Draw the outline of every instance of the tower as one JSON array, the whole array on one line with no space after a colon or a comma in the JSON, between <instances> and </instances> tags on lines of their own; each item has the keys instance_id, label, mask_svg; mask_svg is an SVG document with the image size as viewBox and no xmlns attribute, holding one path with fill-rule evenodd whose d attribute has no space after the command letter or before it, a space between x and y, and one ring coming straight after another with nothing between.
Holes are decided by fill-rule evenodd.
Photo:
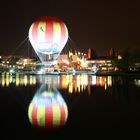
<instances>
[{"instance_id":1,"label":"tower","mask_svg":"<svg viewBox=\"0 0 140 140\"><path fill-rule=\"evenodd\" d=\"M90 60L91 58L91 48L88 48L87 58Z\"/></svg>"},{"instance_id":2,"label":"tower","mask_svg":"<svg viewBox=\"0 0 140 140\"><path fill-rule=\"evenodd\" d=\"M114 47L113 49L112 47L109 51L109 55L110 57L114 57L115 55Z\"/></svg>"},{"instance_id":3,"label":"tower","mask_svg":"<svg viewBox=\"0 0 140 140\"><path fill-rule=\"evenodd\" d=\"M88 60L90 60L96 58L96 53L92 48L88 48L88 53L87 54Z\"/></svg>"}]
</instances>

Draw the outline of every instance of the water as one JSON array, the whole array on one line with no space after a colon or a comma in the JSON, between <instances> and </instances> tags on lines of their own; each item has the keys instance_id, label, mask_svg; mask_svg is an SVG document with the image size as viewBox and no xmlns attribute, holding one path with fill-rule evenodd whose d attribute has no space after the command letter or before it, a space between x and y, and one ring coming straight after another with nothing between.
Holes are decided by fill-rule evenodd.
<instances>
[{"instance_id":1,"label":"water","mask_svg":"<svg viewBox=\"0 0 140 140\"><path fill-rule=\"evenodd\" d=\"M0 126L1 134L6 138L22 138L26 139L55 138L63 138L76 137L76 135L89 137L101 136L104 132L109 135L112 133L119 135L120 133L136 131L140 129L140 76L106 76L84 75L64 75L60 76L54 75L42 76L28 75L21 75L11 76L6 74L4 75L0 75ZM55 115L50 115L48 120L47 120L50 125L42 128L41 126L44 126L45 118L45 113L42 108L47 109L45 108L51 104L55 111ZM38 107L38 112L32 109L35 105L37 109ZM44 107L40 108L40 103ZM128 137L129 133L126 133ZM37 113L39 114L37 118ZM54 126L58 127L52 128ZM60 106L62 107L60 110ZM35 114L34 116L31 114Z\"/></svg>"}]
</instances>

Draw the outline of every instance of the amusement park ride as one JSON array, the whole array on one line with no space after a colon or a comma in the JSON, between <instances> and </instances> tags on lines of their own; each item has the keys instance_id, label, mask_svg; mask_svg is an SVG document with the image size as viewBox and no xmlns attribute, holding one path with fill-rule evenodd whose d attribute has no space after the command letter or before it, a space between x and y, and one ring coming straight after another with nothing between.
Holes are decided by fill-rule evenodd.
<instances>
[{"instance_id":1,"label":"amusement park ride","mask_svg":"<svg viewBox=\"0 0 140 140\"><path fill-rule=\"evenodd\" d=\"M78 71L74 69L65 71L57 70L53 69L55 64L56 66L58 57L65 46L68 40L68 30L64 22L58 18L56 17L46 16L42 16L34 21L29 30L29 40L32 46L40 60L40 63L37 64L35 74L80 74L84 72L84 73L89 74L95 74L96 71L87 71L89 72L82 70L84 71Z\"/></svg>"},{"instance_id":2,"label":"amusement park ride","mask_svg":"<svg viewBox=\"0 0 140 140\"><path fill-rule=\"evenodd\" d=\"M56 17L47 16L43 16L34 21L29 30L29 40L32 46L40 60L40 62L41 63L37 64L37 68L36 73L38 74L55 73L54 70L54 66L57 62L57 59L62 50L67 42L68 38L68 30L66 26L60 19Z\"/></svg>"}]
</instances>

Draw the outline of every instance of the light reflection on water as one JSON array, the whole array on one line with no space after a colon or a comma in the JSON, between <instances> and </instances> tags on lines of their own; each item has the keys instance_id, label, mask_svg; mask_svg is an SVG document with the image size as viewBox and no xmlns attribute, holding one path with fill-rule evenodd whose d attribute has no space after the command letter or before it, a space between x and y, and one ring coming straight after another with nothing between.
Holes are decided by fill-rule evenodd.
<instances>
[{"instance_id":1,"label":"light reflection on water","mask_svg":"<svg viewBox=\"0 0 140 140\"><path fill-rule=\"evenodd\" d=\"M36 85L37 83L42 84L42 83L50 85L50 84L60 89L67 90L68 93L70 94L74 93L78 93L82 92L87 91L90 96L91 92L91 86L101 87L105 89L103 90L106 90L116 84L122 85L124 81L123 81L122 77L115 77L115 78L111 76L105 76L87 75L49 75L43 75L38 76L34 75L21 75L17 74L14 76L12 76L8 74L2 74L0 77L0 86L5 87L7 87L13 84L18 87L19 86ZM135 86L140 86L140 79L136 79L136 78L132 81Z\"/></svg>"},{"instance_id":2,"label":"light reflection on water","mask_svg":"<svg viewBox=\"0 0 140 140\"><path fill-rule=\"evenodd\" d=\"M134 79L134 81L135 85L140 86L140 79Z\"/></svg>"},{"instance_id":3,"label":"light reflection on water","mask_svg":"<svg viewBox=\"0 0 140 140\"><path fill-rule=\"evenodd\" d=\"M38 76L34 75L21 75L17 74L13 76L6 74L4 75L0 75L0 87L1 91L0 98L0 103L3 109L1 112L0 116L3 116L3 124L0 128L2 128L6 125L12 127L12 125L16 127L20 132L19 125L24 127L31 132L29 125L34 126L34 125L43 127L47 125L52 126L60 126L60 119L63 127L64 125L67 130L71 130L75 127L80 129L84 128L88 128L89 131L89 127L96 128L109 128L116 127L120 128L122 127L127 128L128 125L132 127L134 123L140 126L140 122L139 119L140 115L139 111L140 107L140 83L139 85L140 78L135 76L136 77L126 76L107 76L85 75L42 75ZM52 111L54 107L55 118L51 117L53 116L50 112L49 121L45 116L45 111L49 102L52 103L50 107ZM61 103L62 100L64 106L63 111L59 108ZM26 111L22 113L21 104ZM35 134L34 129L31 133ZM61 121L61 112L63 116ZM57 103L54 106L53 102ZM7 114L7 110L9 110L8 115ZM124 118L128 118L125 121ZM8 116L7 119L5 116ZM11 94L11 90L13 94ZM54 122L52 121L54 118ZM55 88L56 90L52 89ZM4 123L7 122L7 124Z\"/></svg>"},{"instance_id":4,"label":"light reflection on water","mask_svg":"<svg viewBox=\"0 0 140 140\"><path fill-rule=\"evenodd\" d=\"M11 84L15 84L16 86L20 86L25 85L23 86L30 85L35 85L36 83L36 77L32 75L26 76L28 75L21 75L17 74L14 76L7 74L2 74L0 78L0 84L3 88L4 87L6 86L7 87Z\"/></svg>"}]
</instances>

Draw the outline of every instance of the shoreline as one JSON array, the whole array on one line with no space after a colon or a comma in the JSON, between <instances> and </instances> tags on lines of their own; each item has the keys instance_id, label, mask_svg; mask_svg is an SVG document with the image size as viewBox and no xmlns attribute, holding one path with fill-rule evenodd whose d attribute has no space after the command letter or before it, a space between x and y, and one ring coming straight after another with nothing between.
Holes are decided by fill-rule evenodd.
<instances>
[{"instance_id":1,"label":"shoreline","mask_svg":"<svg viewBox=\"0 0 140 140\"><path fill-rule=\"evenodd\" d=\"M0 72L1 76L3 74L8 74L12 76L13 75L19 74L20 75L88 75L103 76L140 76L140 73L136 72L137 73L132 72L128 73L118 72L96 72L96 73L91 71L85 72L87 71L81 71L83 72L78 71L73 73L71 72L47 72L42 74L38 74L33 71L25 71L13 73L8 72L4 71L5 72Z\"/></svg>"}]
</instances>

